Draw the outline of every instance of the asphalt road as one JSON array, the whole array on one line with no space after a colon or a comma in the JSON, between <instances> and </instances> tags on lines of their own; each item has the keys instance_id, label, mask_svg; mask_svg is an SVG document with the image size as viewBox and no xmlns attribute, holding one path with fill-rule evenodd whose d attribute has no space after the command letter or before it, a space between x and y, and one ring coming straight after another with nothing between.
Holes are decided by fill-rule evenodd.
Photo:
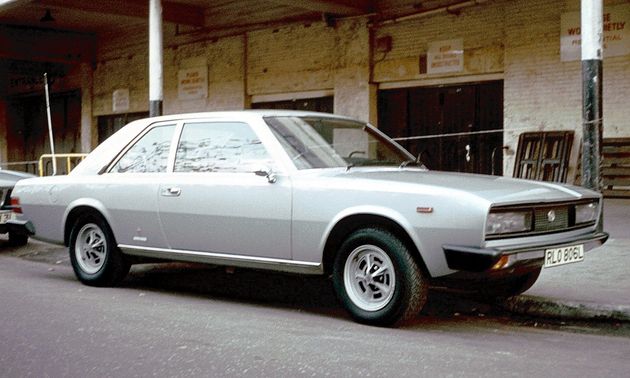
<instances>
[{"instance_id":1,"label":"asphalt road","mask_svg":"<svg viewBox=\"0 0 630 378\"><path fill-rule=\"evenodd\" d=\"M579 326L567 326L561 329L518 323L502 316L485 315L477 309L461 314L448 312L458 307L448 303L434 304L411 325L398 329L374 328L353 323L337 305L327 280L241 271L227 275L222 269L180 264L137 268L120 288L94 288L81 285L74 277L70 267L61 259L53 263L27 260L0 251L0 377L56 377L235 376L570 376L626 376L629 367L630 339L626 333Z\"/></svg>"}]
</instances>

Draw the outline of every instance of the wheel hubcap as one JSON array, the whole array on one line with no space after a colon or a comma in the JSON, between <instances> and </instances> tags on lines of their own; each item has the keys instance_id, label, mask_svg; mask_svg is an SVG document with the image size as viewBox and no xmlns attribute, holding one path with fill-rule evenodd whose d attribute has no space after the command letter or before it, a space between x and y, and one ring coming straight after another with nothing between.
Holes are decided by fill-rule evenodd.
<instances>
[{"instance_id":1,"label":"wheel hubcap","mask_svg":"<svg viewBox=\"0 0 630 378\"><path fill-rule=\"evenodd\" d=\"M89 274L93 274L99 271L102 267L105 261L107 246L104 232L97 225L89 223L83 226L78 233L75 245L75 256L78 264L83 271Z\"/></svg>"},{"instance_id":2,"label":"wheel hubcap","mask_svg":"<svg viewBox=\"0 0 630 378\"><path fill-rule=\"evenodd\" d=\"M354 304L366 311L376 311L381 309L389 303L394 293L395 285L395 271L391 260L387 254L379 247L372 245L363 245L352 251L348 257L344 269L344 284L348 295Z\"/></svg>"}]
</instances>

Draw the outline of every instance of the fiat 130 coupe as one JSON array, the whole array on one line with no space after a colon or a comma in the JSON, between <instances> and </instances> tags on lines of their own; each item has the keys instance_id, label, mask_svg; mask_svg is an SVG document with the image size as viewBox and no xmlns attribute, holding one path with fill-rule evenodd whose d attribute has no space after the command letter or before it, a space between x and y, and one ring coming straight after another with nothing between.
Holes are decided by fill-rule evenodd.
<instances>
[{"instance_id":1,"label":"fiat 130 coupe","mask_svg":"<svg viewBox=\"0 0 630 378\"><path fill-rule=\"evenodd\" d=\"M488 296L501 297L519 294L534 284L542 268L584 261L586 251L603 244L608 236L599 225L602 195L579 187L501 177L431 171L391 139L367 123L330 114L284 111L246 111L172 115L133 121L100 145L68 175L20 180L13 191L13 206L30 220L36 239L68 245L71 263L78 280L90 286L114 285L124 279L132 264L156 258L306 274L330 275L340 302L356 321L377 325L396 325L417 315L425 303L429 285L460 287Z\"/></svg>"}]
</instances>

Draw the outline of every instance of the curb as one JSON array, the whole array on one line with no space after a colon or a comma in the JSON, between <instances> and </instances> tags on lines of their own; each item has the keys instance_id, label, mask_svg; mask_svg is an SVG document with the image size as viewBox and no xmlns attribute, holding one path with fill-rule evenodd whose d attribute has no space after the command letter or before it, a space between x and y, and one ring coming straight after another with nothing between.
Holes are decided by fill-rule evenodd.
<instances>
[{"instance_id":1,"label":"curb","mask_svg":"<svg viewBox=\"0 0 630 378\"><path fill-rule=\"evenodd\" d=\"M624 305L610 305L558 300L534 296L522 295L509 298L501 304L505 310L518 314L538 317L543 318L551 318L577 320L599 320L625 322L630 322L630 306Z\"/></svg>"}]
</instances>

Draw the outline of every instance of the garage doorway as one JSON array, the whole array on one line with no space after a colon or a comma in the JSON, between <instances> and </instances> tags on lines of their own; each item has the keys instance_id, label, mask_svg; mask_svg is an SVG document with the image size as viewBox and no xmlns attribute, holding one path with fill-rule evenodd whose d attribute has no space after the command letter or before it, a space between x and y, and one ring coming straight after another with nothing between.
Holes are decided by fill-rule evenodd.
<instances>
[{"instance_id":1,"label":"garage doorway","mask_svg":"<svg viewBox=\"0 0 630 378\"><path fill-rule=\"evenodd\" d=\"M503 138L503 90L503 80L480 83L434 87L424 87L381 90L378 97L379 129L394 138L400 138L399 142L413 154L421 159L430 169L438 170L503 175L503 158L502 154Z\"/></svg>"},{"instance_id":2,"label":"garage doorway","mask_svg":"<svg viewBox=\"0 0 630 378\"><path fill-rule=\"evenodd\" d=\"M28 161L33 162L38 160L42 154L47 154L51 152L49 138L45 96L32 96L16 97L9 100L8 122L10 126L7 131L8 161ZM51 115L56 153L73 153L80 152L81 95L79 90L69 92L52 94L50 99ZM22 170L33 173L37 172L36 163L30 163L23 166L13 166L12 169ZM62 175L66 172L58 172Z\"/></svg>"}]
</instances>

